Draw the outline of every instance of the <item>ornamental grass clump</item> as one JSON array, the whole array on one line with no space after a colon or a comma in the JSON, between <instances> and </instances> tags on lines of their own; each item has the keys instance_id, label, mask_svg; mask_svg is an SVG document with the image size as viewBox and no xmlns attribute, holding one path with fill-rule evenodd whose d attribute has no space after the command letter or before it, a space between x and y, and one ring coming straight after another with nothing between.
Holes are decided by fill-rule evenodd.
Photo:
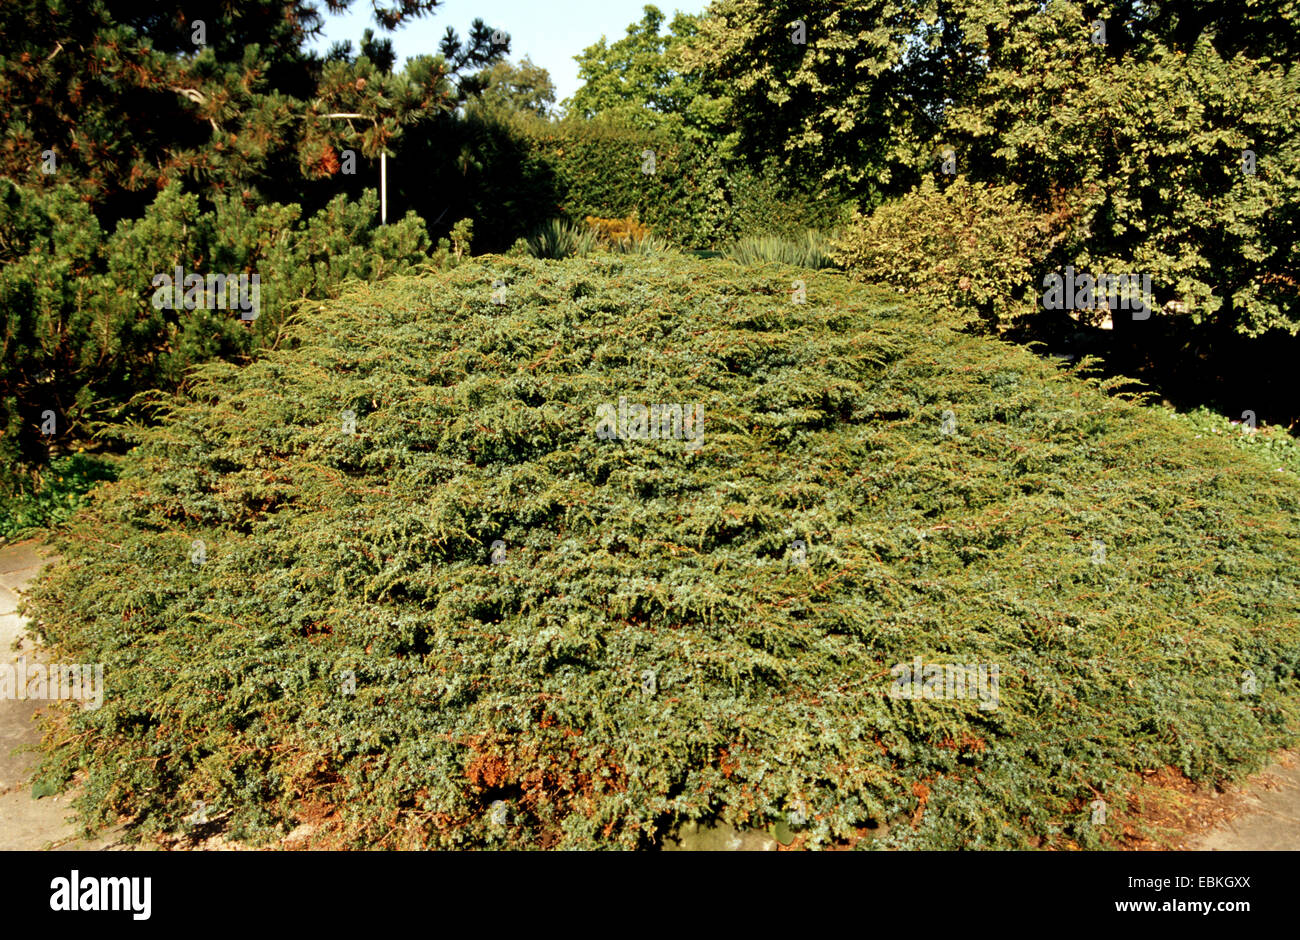
<instances>
[{"instance_id":1,"label":"ornamental grass clump","mask_svg":"<svg viewBox=\"0 0 1300 940\"><path fill-rule=\"evenodd\" d=\"M939 327L888 291L861 286L838 274L631 254L555 262L481 256L439 274L360 286L299 314L281 345L245 367L211 363L195 374L186 397L160 400L161 419L57 541L64 562L48 571L28 608L57 661L105 664L102 708L58 712L39 778L47 787L82 781L77 809L89 825L131 817L133 839L185 829L198 800L229 837L266 845L308 820L315 845L355 847L653 848L691 821L778 831L801 847L994 848L1115 846L1141 827L1127 816L1148 772L1169 768L1205 783L1242 773L1296 738L1300 660L1300 490L1295 473L1083 376L1012 345ZM676 407L693 418L693 437L671 432ZM806 282L806 303L791 302L791 279Z\"/></svg>"},{"instance_id":2,"label":"ornamental grass clump","mask_svg":"<svg viewBox=\"0 0 1300 940\"><path fill-rule=\"evenodd\" d=\"M818 231L809 229L802 236L790 237L773 234L745 237L726 247L723 252L724 256L744 266L772 262L798 267L818 269L830 267L834 263L831 256L832 242Z\"/></svg>"},{"instance_id":3,"label":"ornamental grass clump","mask_svg":"<svg viewBox=\"0 0 1300 940\"><path fill-rule=\"evenodd\" d=\"M529 249L534 258L549 260L556 260L575 257L585 257L597 248L598 242L597 233L584 224L569 222L563 219L551 219L538 228L529 240Z\"/></svg>"}]
</instances>

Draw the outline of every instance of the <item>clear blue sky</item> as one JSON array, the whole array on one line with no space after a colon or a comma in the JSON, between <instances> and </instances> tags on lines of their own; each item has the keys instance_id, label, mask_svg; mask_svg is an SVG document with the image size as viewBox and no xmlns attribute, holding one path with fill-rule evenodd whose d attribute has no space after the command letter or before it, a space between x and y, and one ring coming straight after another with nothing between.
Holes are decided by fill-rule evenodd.
<instances>
[{"instance_id":1,"label":"clear blue sky","mask_svg":"<svg viewBox=\"0 0 1300 940\"><path fill-rule=\"evenodd\" d=\"M366 26L393 40L399 64L410 56L434 53L447 26L452 26L463 39L473 19L480 18L490 27L502 29L511 36L510 60L517 61L527 55L535 63L547 69L556 87L557 102L572 95L579 85L574 56L604 36L611 42L624 37L628 26L641 19L646 0L446 0L430 15L407 23L388 35L373 22L371 0L356 0L348 12L338 16L325 15L324 34L315 46L323 52L335 41L352 40L354 52ZM707 0L670 0L654 3L670 22L675 11L699 14L708 4Z\"/></svg>"}]
</instances>

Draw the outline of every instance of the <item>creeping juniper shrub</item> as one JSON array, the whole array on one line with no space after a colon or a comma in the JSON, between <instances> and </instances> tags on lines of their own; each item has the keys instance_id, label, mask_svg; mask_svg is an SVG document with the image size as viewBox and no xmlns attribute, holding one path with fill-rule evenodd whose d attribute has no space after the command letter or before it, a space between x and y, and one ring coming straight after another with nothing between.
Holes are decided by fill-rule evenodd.
<instances>
[{"instance_id":1,"label":"creeping juniper shrub","mask_svg":"<svg viewBox=\"0 0 1300 940\"><path fill-rule=\"evenodd\" d=\"M85 771L78 811L91 824L131 815L137 837L180 828L197 799L237 838L268 841L309 815L326 846L654 847L683 822L718 819L823 847L884 823L864 845L916 848L1115 846L1118 827L1091 823L1089 803L1103 796L1118 819L1142 772L1168 765L1201 782L1234 775L1295 738L1300 639L1300 487L1272 463L1012 345L939 327L896 295L808 269L750 271L678 257L601 255L560 262L481 256L440 274L356 287L291 325L285 343L243 368L211 362L74 522L29 608L57 655L107 664L104 707L61 715L41 775L58 785ZM692 453L679 439L601 439L593 432L596 408L618 401L700 403L703 445ZM999 702L891 697L891 668L915 661L1000 666ZM791 279L806 282L806 303L790 303Z\"/></svg>"}]
</instances>

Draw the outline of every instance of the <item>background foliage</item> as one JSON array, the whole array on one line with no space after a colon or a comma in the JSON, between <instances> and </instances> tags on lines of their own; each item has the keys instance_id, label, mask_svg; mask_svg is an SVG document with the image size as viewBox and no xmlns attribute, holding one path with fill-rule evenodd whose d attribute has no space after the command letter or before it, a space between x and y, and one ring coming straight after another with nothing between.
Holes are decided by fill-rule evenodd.
<instances>
[{"instance_id":1,"label":"background foliage","mask_svg":"<svg viewBox=\"0 0 1300 940\"><path fill-rule=\"evenodd\" d=\"M868 216L858 215L846 229L831 256L857 279L892 285L931 305L932 310L954 327L994 328L1036 308L1039 296L1025 287L1051 251L1053 236L1060 238L1021 200L1014 186L998 187L971 183L959 176L942 189L928 179L914 192L884 205Z\"/></svg>"},{"instance_id":2,"label":"background foliage","mask_svg":"<svg viewBox=\"0 0 1300 940\"><path fill-rule=\"evenodd\" d=\"M1300 13L1291 2L1252 3L1247 14L1223 4L1143 2L1088 4L1018 0L775 2L767 0L717 0L683 58L706 82L721 82L730 90L724 114L744 154L777 159L791 177L844 183L866 211L940 174L944 151L954 151L957 172L978 183L1017 187L1019 197L1038 214L1071 220L1071 230L1041 262L1022 272L1017 288L1027 289L1052 268L1151 273L1159 306L1175 301L1186 333L1205 321L1221 322L1247 335L1300 331L1296 207L1300 205L1300 144L1293 104L1300 90L1294 52ZM1246 148L1258 159L1254 173L1241 170ZM806 43L792 42L796 20L805 23ZM1105 42L1094 42L1097 21L1105 22Z\"/></svg>"},{"instance_id":3,"label":"background foliage","mask_svg":"<svg viewBox=\"0 0 1300 940\"><path fill-rule=\"evenodd\" d=\"M215 357L239 359L276 340L284 316L297 300L325 298L349 277L371 279L408 269L426 257L429 242L421 220L412 215L396 224L372 229L378 199L372 190L355 203L341 195L307 220L296 205L247 206L237 199L220 199L210 212L201 212L198 197L173 186L162 192L139 221L123 222L107 237L87 205L67 186L40 193L0 181L0 422L0 477L19 491L30 483L28 471L85 434L92 422L134 414L126 406L139 391L177 387L193 364ZM259 274L261 285L261 315L248 322L230 310L158 310L152 305L154 274L172 273L177 265L187 273ZM56 433L44 435L42 414L55 412Z\"/></svg>"}]
</instances>

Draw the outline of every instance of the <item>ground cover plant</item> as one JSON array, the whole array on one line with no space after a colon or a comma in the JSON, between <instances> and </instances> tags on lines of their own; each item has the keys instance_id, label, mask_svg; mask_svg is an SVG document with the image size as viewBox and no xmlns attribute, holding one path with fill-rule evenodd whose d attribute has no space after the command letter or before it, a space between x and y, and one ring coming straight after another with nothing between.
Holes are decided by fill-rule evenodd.
<instances>
[{"instance_id":1,"label":"ground cover plant","mask_svg":"<svg viewBox=\"0 0 1300 940\"><path fill-rule=\"evenodd\" d=\"M77 807L88 824L131 816L135 838L184 828L197 800L233 836L260 844L309 819L321 846L651 848L688 820L786 828L801 846L932 848L1115 846L1125 805L1146 772L1171 767L1197 781L1218 781L1295 741L1300 653L1300 489L1294 467L1118 394L1106 383L1002 341L939 327L895 290L862 286L835 272L669 256L599 254L560 262L481 256L442 273L360 285L291 321L280 346L243 367L209 362L139 443L55 543L66 561L49 572L28 608L55 661L105 663L103 707L58 713L39 778L44 787L85 779ZM917 662L998 667L996 697L895 698L897 667ZM684 419L654 439L637 433L635 405L681 404Z\"/></svg>"},{"instance_id":2,"label":"ground cover plant","mask_svg":"<svg viewBox=\"0 0 1300 940\"><path fill-rule=\"evenodd\" d=\"M87 492L100 481L113 478L113 461L100 455L75 453L56 458L41 472L37 474L35 486L30 491L7 494L0 504L0 543L26 536L39 536L42 529L58 525L72 515L85 501Z\"/></svg>"}]
</instances>

